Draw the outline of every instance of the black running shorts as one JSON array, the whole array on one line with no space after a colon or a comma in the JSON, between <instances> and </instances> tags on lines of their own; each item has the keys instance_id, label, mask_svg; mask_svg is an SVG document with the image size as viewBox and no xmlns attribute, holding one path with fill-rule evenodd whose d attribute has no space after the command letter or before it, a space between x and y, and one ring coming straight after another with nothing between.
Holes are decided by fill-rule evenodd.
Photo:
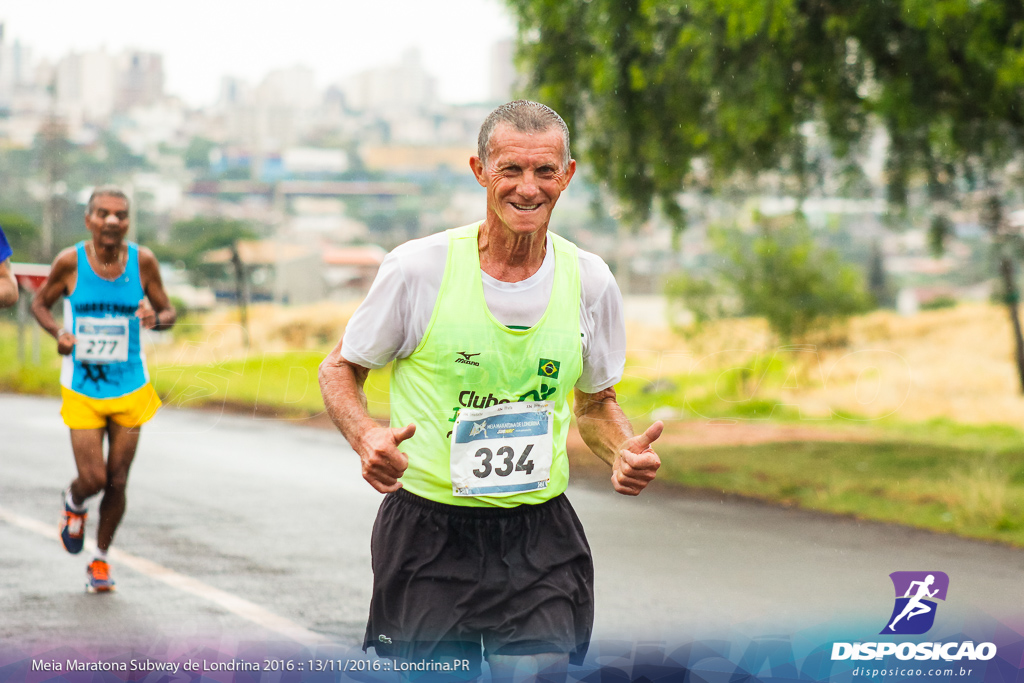
<instances>
[{"instance_id":1,"label":"black running shorts","mask_svg":"<svg viewBox=\"0 0 1024 683\"><path fill-rule=\"evenodd\" d=\"M582 664L589 644L594 617L593 566L590 550L580 522L564 494L538 505L523 505L512 509L453 506L430 501L400 489L383 500L373 529L371 546L374 583L364 648L374 647L378 656L413 661L471 660L471 675L480 673L481 644L485 655L529 655L547 653L569 653L571 663Z\"/></svg>"}]
</instances>

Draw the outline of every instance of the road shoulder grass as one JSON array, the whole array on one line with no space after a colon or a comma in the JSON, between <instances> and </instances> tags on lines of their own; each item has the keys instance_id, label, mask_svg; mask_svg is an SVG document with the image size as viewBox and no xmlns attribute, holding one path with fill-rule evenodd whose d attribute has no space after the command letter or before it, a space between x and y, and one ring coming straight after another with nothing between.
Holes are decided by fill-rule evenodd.
<instances>
[{"instance_id":1,"label":"road shoulder grass","mask_svg":"<svg viewBox=\"0 0 1024 683\"><path fill-rule=\"evenodd\" d=\"M1024 450L1016 449L997 451L909 441L845 442L801 441L737 446L696 447L670 446L659 450L663 458L662 479L686 486L729 493L819 511L899 524L1024 547Z\"/></svg>"}]
</instances>

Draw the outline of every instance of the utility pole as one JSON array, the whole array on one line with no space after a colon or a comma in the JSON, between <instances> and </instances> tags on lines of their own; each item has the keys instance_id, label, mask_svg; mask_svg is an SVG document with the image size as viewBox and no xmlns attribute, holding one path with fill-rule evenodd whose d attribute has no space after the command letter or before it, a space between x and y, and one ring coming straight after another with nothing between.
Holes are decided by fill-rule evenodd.
<instances>
[{"instance_id":1,"label":"utility pole","mask_svg":"<svg viewBox=\"0 0 1024 683\"><path fill-rule=\"evenodd\" d=\"M57 209L54 199L55 187L60 174L59 169L59 142L63 137L63 126L57 117L51 112L44 122L40 132L43 140L42 151L42 168L45 192L42 210L41 240L42 260L47 262L53 259L53 235L57 217Z\"/></svg>"},{"instance_id":2,"label":"utility pole","mask_svg":"<svg viewBox=\"0 0 1024 683\"><path fill-rule=\"evenodd\" d=\"M239 307L240 320L242 327L245 346L248 349L250 345L247 316L247 278L245 272L245 267L240 255L238 245L238 239L231 243L231 261L234 267L235 274L236 294L237 303Z\"/></svg>"},{"instance_id":3,"label":"utility pole","mask_svg":"<svg viewBox=\"0 0 1024 683\"><path fill-rule=\"evenodd\" d=\"M50 84L50 109L42 125L40 132L42 139L42 170L45 189L42 211L41 239L42 259L46 263L54 258L54 229L57 222L58 207L55 198L56 184L63 178L65 169L63 156L66 147L67 127L65 123L56 113L56 82Z\"/></svg>"},{"instance_id":4,"label":"utility pole","mask_svg":"<svg viewBox=\"0 0 1024 683\"><path fill-rule=\"evenodd\" d=\"M121 187L129 200L129 229L126 237L130 241L138 243L138 228L137 223L138 211L133 182L128 182Z\"/></svg>"}]
</instances>

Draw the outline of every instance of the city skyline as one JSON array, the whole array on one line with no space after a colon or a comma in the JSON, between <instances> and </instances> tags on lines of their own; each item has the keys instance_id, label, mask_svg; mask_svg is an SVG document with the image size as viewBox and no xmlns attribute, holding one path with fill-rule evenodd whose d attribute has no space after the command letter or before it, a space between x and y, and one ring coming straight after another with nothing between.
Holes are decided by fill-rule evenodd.
<instances>
[{"instance_id":1,"label":"city skyline","mask_svg":"<svg viewBox=\"0 0 1024 683\"><path fill-rule=\"evenodd\" d=\"M500 0L451 0L441 17L435 7L409 0L383 0L372 4L340 3L323 0L294 0L286 14L252 10L252 3L231 0L209 3L187 0L175 4L175 13L155 14L150 7L122 0L103 0L86 5L60 0L36 3L18 3L0 10L7 43L17 40L32 50L33 58L55 62L68 53L102 49L114 52L131 48L163 54L167 93L179 96L190 106L206 106L216 102L222 77L237 77L256 84L271 70L301 65L312 69L319 87L337 83L367 69L399 62L407 50L418 49L425 68L437 76L439 100L454 104L488 100L491 46L497 41L514 36L515 26ZM205 16L201 22L192 16Z\"/></svg>"}]
</instances>

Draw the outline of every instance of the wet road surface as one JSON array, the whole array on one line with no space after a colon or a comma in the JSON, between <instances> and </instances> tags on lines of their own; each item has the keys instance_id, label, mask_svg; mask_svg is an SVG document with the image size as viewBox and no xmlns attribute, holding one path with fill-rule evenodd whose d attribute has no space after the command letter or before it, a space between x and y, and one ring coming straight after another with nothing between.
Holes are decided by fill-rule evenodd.
<instances>
[{"instance_id":1,"label":"wet road surface","mask_svg":"<svg viewBox=\"0 0 1024 683\"><path fill-rule=\"evenodd\" d=\"M131 647L150 642L294 642L351 648L361 641L370 591L369 535L380 497L359 475L358 460L338 434L289 422L210 412L164 409L144 429L129 484L127 513L115 541L112 569L119 590L110 596L87 595L83 590L87 552L70 557L57 539L60 492L75 474L68 436L55 399L0 395L0 552L0 643L73 644ZM893 606L893 590L887 574L900 570L940 570L950 575L950 593L939 619L962 619L966 612L1018 618L1024 601L1024 551L912 530L655 487L636 499L616 495L606 481L574 481L568 492L593 546L597 576L596 638L700 638L725 628L752 633L787 632L820 624L861 621L878 633ZM92 516L87 531L93 538L96 519Z\"/></svg>"}]
</instances>

